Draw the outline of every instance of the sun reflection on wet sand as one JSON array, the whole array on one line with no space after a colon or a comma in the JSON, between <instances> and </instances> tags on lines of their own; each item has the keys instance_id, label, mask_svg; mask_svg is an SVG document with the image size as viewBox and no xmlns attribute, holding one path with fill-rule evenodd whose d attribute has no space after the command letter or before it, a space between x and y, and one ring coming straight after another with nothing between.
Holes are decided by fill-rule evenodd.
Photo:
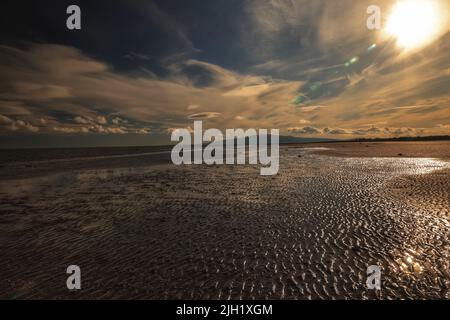
<instances>
[{"instance_id":1,"label":"sun reflection on wet sand","mask_svg":"<svg viewBox=\"0 0 450 320\"><path fill-rule=\"evenodd\" d=\"M402 257L396 258L395 260L398 265L400 270L404 273L406 274L418 276L422 273L424 269L421 264L417 261L416 262L415 258L410 255L407 254Z\"/></svg>"}]
</instances>

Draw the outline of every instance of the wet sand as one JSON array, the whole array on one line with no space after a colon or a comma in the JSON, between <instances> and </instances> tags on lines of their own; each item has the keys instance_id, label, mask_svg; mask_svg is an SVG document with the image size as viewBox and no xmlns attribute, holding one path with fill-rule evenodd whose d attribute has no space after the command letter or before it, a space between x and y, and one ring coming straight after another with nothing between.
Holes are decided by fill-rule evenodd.
<instances>
[{"instance_id":1,"label":"wet sand","mask_svg":"<svg viewBox=\"0 0 450 320\"><path fill-rule=\"evenodd\" d=\"M167 163L165 153L136 155L129 157L106 157L45 160L2 163L0 170L0 279L0 298L13 299L33 298L164 299L450 299L449 248L450 220L449 216L450 162L438 158L448 153L448 143L440 142L425 150L416 144L376 146L380 155L375 157L355 144L339 148L330 144L281 147L279 175L271 177L259 176L259 166L199 166L176 167ZM72 264L80 265L82 275L82 290L67 291L65 269ZM366 268L374 263L382 268L382 290L378 292L366 288ZM316 147L336 148L327 151ZM400 152L408 156L394 156Z\"/></svg>"}]
</instances>

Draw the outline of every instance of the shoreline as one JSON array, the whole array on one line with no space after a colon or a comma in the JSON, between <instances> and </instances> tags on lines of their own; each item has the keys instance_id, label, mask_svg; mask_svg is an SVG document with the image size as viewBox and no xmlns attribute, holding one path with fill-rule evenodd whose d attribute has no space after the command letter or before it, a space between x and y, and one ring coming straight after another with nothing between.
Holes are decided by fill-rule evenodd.
<instances>
[{"instance_id":1,"label":"shoreline","mask_svg":"<svg viewBox=\"0 0 450 320\"><path fill-rule=\"evenodd\" d=\"M0 180L10 180L39 177L48 175L82 170L99 169L116 169L134 167L141 167L167 164L171 164L170 155L170 150L163 148L138 148L118 147L117 149L113 148L61 149L55 149L53 156L48 154L48 150L44 150L44 154L39 154L38 150L17 152L17 150L4 150L0 162ZM294 144L280 144L280 150L299 149L308 149L313 154L347 158L351 157L360 158L382 158L386 157L409 158L431 158L446 161L450 161L450 141L438 141L424 142L321 142ZM321 150L314 150L314 148L325 148Z\"/></svg>"},{"instance_id":2,"label":"shoreline","mask_svg":"<svg viewBox=\"0 0 450 320\"><path fill-rule=\"evenodd\" d=\"M292 148L299 147L303 147L307 148L312 146L316 147L327 148L327 150L317 150L313 153L323 155L343 157L359 157L366 158L371 157L375 158L386 157L413 158L433 158L443 160L450 160L450 141L397 141L393 142L389 141L390 142L336 142L322 143L300 144L293 144L288 146Z\"/></svg>"}]
</instances>

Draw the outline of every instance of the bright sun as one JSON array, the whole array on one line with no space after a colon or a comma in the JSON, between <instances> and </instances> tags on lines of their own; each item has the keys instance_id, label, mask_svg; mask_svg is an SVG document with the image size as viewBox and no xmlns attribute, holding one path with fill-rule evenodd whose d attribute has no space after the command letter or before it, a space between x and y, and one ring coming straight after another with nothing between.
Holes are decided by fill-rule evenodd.
<instances>
[{"instance_id":1,"label":"bright sun","mask_svg":"<svg viewBox=\"0 0 450 320\"><path fill-rule=\"evenodd\" d=\"M405 49L412 49L424 46L435 40L442 30L442 13L440 10L439 2L436 0L399 0L393 9L387 21L386 30L387 34L395 37L399 46Z\"/></svg>"}]
</instances>

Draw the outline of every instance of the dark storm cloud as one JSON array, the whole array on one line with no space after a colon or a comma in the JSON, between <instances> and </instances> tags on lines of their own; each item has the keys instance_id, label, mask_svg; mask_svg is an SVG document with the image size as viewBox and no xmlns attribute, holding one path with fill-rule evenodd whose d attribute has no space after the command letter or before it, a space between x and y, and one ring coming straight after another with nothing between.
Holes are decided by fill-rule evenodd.
<instances>
[{"instance_id":1,"label":"dark storm cloud","mask_svg":"<svg viewBox=\"0 0 450 320\"><path fill-rule=\"evenodd\" d=\"M156 72L164 72L159 65L159 60L171 55L183 52L196 52L194 45L185 34L182 26L159 8L158 4L151 0L115 1L100 0L96 1L79 0L75 3L82 8L82 30L70 32L66 29L66 8L75 2L67 0L53 1L48 0L14 1L7 0L2 2L0 35L3 40L15 41L20 40L62 44L79 48L87 53L114 65L117 69L126 70L136 67L136 62L125 57L146 57L146 66Z\"/></svg>"}]
</instances>

